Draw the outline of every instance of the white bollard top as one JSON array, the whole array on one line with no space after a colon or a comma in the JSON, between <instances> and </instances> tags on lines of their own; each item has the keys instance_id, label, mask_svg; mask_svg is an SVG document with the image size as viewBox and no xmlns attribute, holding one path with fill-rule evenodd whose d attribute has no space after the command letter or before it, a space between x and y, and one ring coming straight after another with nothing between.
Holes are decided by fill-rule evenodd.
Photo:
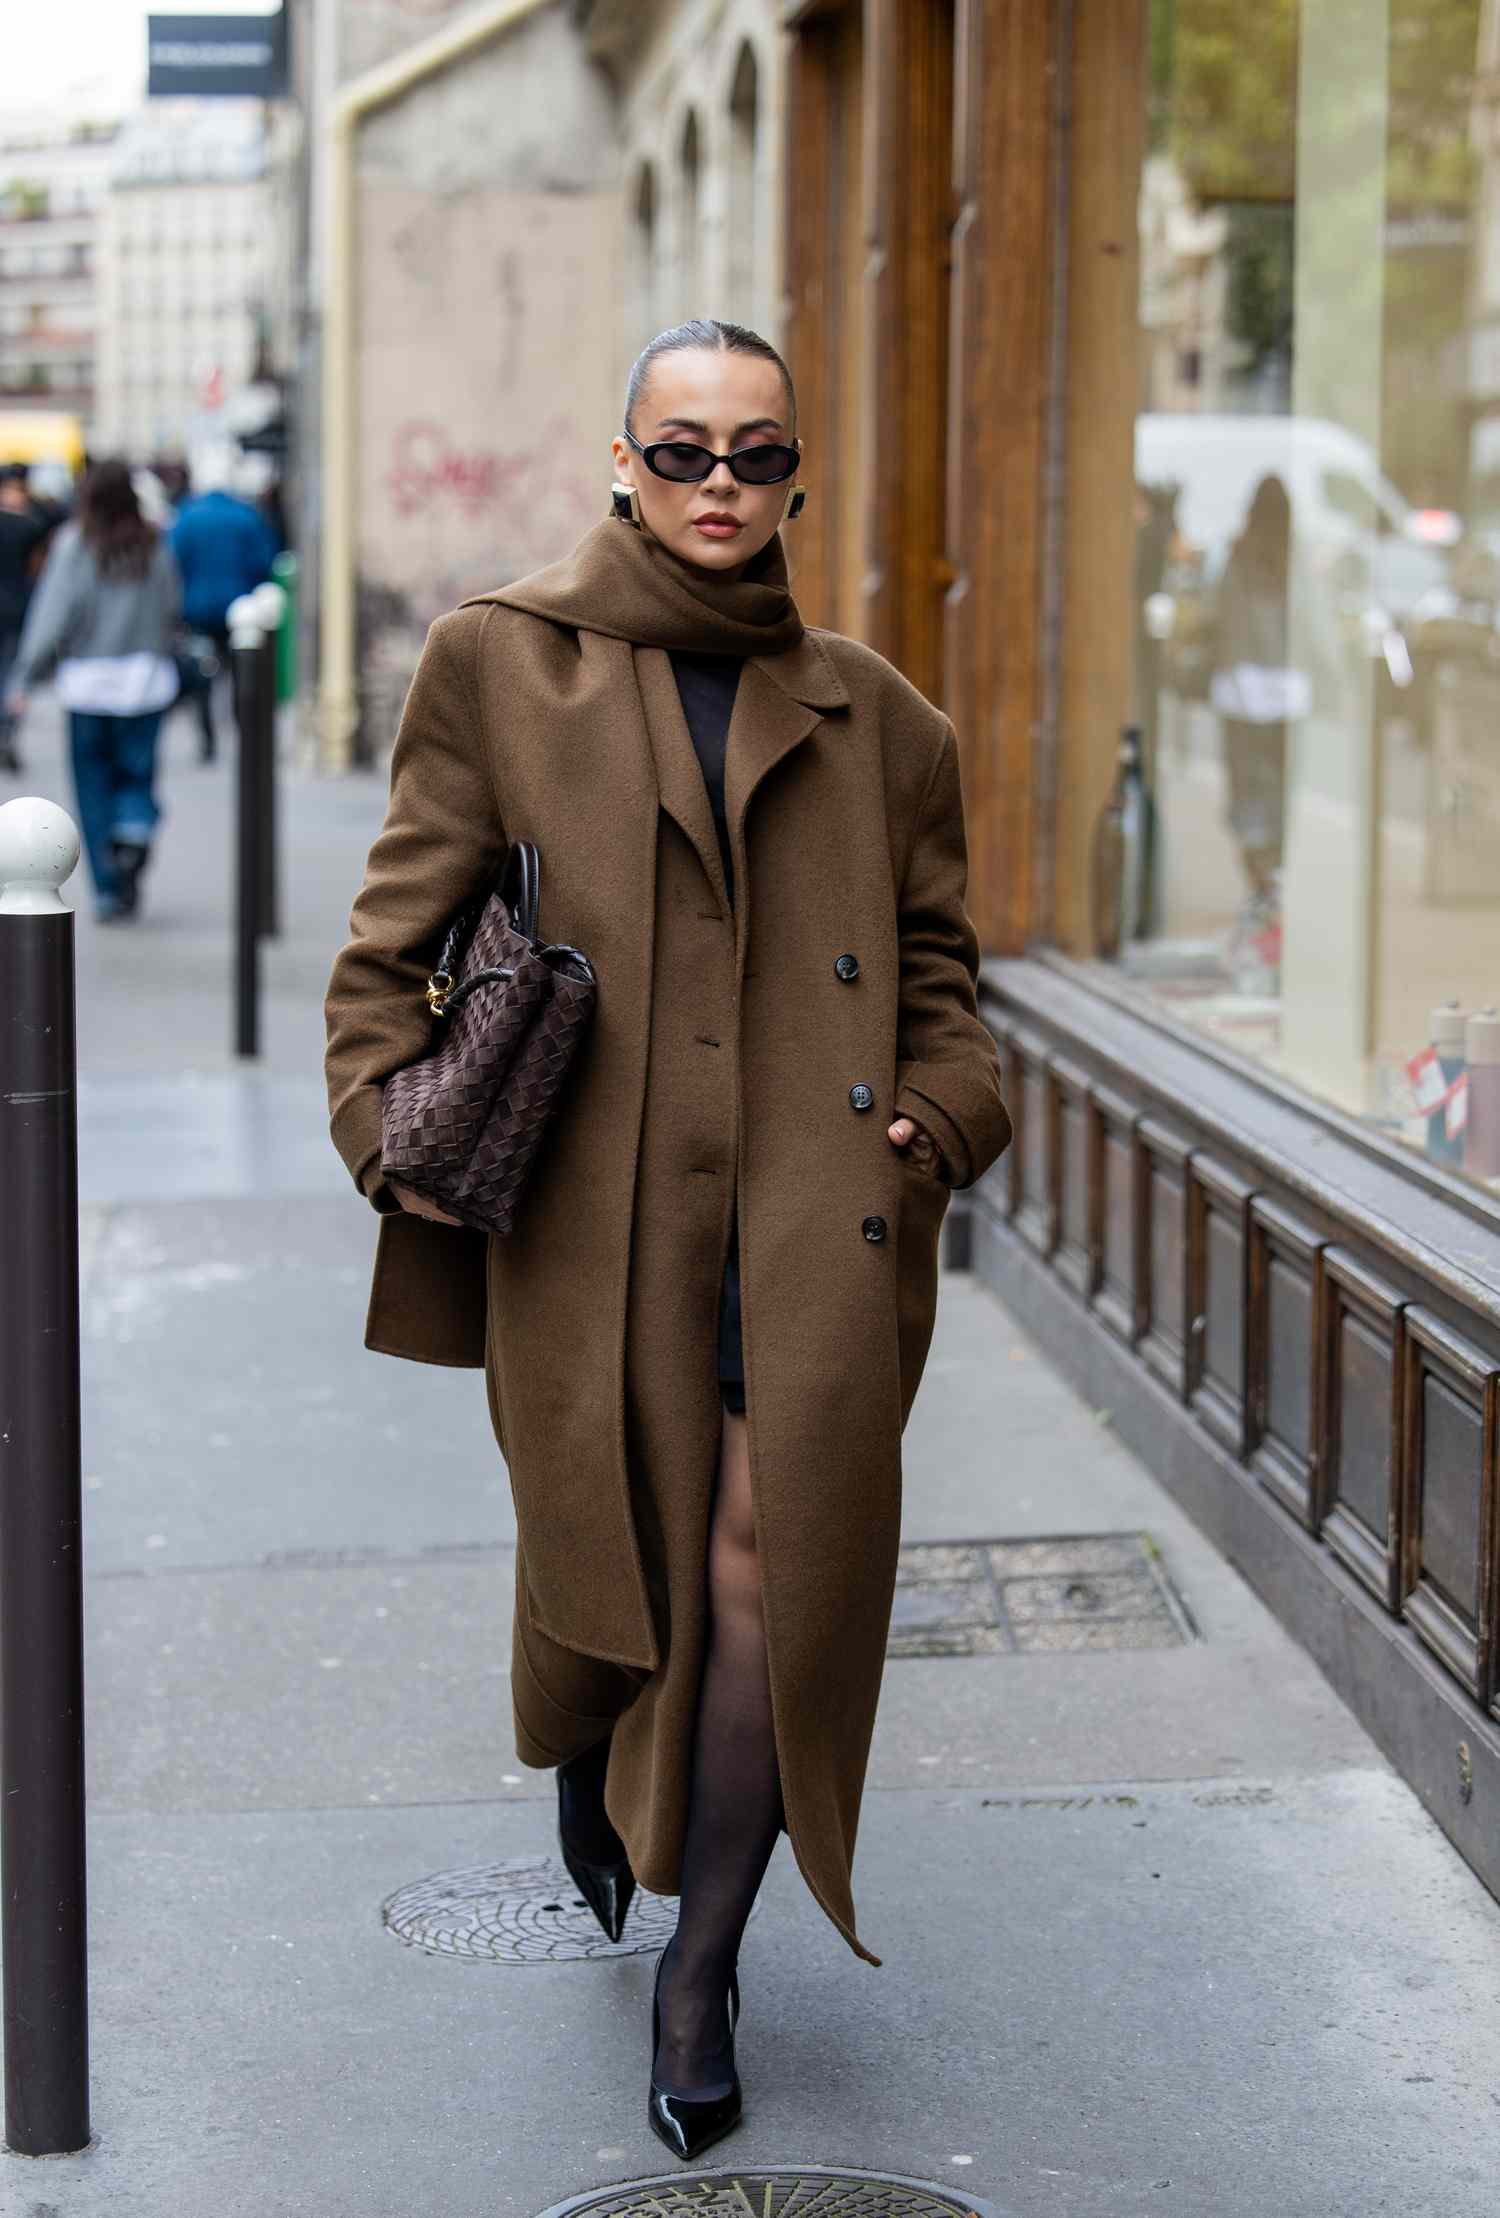
<instances>
[{"instance_id":1,"label":"white bollard top","mask_svg":"<svg viewBox=\"0 0 1500 2218\"><path fill-rule=\"evenodd\" d=\"M40 797L21 797L0 806L0 915L68 912L69 905L60 899L58 889L77 867L80 854L80 833L70 816L55 803Z\"/></svg>"},{"instance_id":2,"label":"white bollard top","mask_svg":"<svg viewBox=\"0 0 1500 2218\"><path fill-rule=\"evenodd\" d=\"M273 581L266 581L259 586L248 596L256 612L256 619L266 632L278 630L284 618L287 597L283 588Z\"/></svg>"},{"instance_id":3,"label":"white bollard top","mask_svg":"<svg viewBox=\"0 0 1500 2218\"><path fill-rule=\"evenodd\" d=\"M226 613L226 623L232 647L259 647L265 627L254 592L240 596L231 602Z\"/></svg>"}]
</instances>

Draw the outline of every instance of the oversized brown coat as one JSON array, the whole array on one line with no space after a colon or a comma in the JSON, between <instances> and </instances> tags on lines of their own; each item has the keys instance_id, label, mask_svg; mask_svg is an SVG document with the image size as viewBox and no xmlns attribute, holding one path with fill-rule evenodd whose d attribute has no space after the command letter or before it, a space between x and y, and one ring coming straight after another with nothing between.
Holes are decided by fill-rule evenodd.
<instances>
[{"instance_id":1,"label":"oversized brown coat","mask_svg":"<svg viewBox=\"0 0 1500 2218\"><path fill-rule=\"evenodd\" d=\"M550 1766L614 1727L605 1802L645 1888L678 1892L698 1682L707 1638L706 1547L720 1426L715 1317L732 1204L737 1198L749 1451L776 1739L791 1848L812 1894L858 1956L881 1962L856 1934L850 1870L889 1625L901 1519L901 1441L935 1322L938 1235L951 1188L982 1175L1010 1138L993 1040L976 1012L977 943L965 906L966 849L953 725L877 652L840 634L808 627L792 647L745 661L727 739L727 806L737 899L729 903L705 788L664 648L567 625L485 596L433 624L394 744L389 805L328 989L328 1073L334 1143L381 1217L365 1342L384 1353L485 1369L493 1425L509 1470L518 1523L512 1715L520 1760ZM400 1212L379 1174L381 1083L428 1044L425 979L450 912L494 879L512 836L540 845L543 933L585 949L601 981L595 1022L511 1236L495 1239ZM943 1150L937 1171L899 1154L885 1128L901 1112L926 1125ZM861 1081L874 1090L871 1110L850 1103Z\"/></svg>"}]
</instances>

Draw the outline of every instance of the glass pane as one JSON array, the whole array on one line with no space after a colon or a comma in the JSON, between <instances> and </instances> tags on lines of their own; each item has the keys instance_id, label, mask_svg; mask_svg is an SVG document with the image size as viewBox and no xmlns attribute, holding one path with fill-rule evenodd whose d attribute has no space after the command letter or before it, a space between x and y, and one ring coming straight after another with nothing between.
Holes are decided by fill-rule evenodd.
<instances>
[{"instance_id":1,"label":"glass pane","mask_svg":"<svg viewBox=\"0 0 1500 2218\"><path fill-rule=\"evenodd\" d=\"M1500 998L1500 4L1487 0L1151 0L1140 226L1133 705L1142 771L1124 770L1116 815L1100 828L1098 887L1118 890L1119 959L1191 1019L1327 1097L1500 1191L1500 1020L1485 1017Z\"/></svg>"}]
</instances>

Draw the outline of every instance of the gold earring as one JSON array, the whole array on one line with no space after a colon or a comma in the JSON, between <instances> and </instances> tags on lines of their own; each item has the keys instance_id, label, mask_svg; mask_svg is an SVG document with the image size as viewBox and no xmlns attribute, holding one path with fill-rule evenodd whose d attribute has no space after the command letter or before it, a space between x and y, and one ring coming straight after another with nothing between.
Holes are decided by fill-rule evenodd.
<instances>
[{"instance_id":1,"label":"gold earring","mask_svg":"<svg viewBox=\"0 0 1500 2218\"><path fill-rule=\"evenodd\" d=\"M804 485L796 484L790 489L783 509L782 522L794 521L800 516L805 505L807 489Z\"/></svg>"},{"instance_id":2,"label":"gold earring","mask_svg":"<svg viewBox=\"0 0 1500 2218\"><path fill-rule=\"evenodd\" d=\"M639 529L643 528L638 492L635 487L615 481L611 488L613 512L617 519L634 525Z\"/></svg>"}]
</instances>

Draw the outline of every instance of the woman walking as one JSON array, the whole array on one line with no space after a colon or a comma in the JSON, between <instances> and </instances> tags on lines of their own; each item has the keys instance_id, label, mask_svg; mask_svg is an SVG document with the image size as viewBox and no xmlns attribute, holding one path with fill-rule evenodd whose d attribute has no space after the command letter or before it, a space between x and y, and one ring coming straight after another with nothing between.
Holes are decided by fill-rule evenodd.
<instances>
[{"instance_id":1,"label":"woman walking","mask_svg":"<svg viewBox=\"0 0 1500 2218\"><path fill-rule=\"evenodd\" d=\"M1211 699L1221 718L1228 779L1228 825L1238 844L1251 898L1269 904L1274 900L1283 847L1285 763L1288 714L1300 713L1306 682L1290 667L1288 593L1291 546L1291 505L1283 480L1271 473L1257 483L1242 529L1230 547L1216 598Z\"/></svg>"},{"instance_id":2,"label":"woman walking","mask_svg":"<svg viewBox=\"0 0 1500 2218\"><path fill-rule=\"evenodd\" d=\"M394 743L390 804L329 983L327 1068L334 1143L381 1219L366 1344L394 1355L485 1368L493 1426L508 1466L518 1526L511 1686L516 1750L526 1765L557 1767L561 1845L577 1883L616 1939L635 1884L680 1898L677 1928L657 1966L648 2115L656 2133L686 2159L730 2129L742 2108L733 2042L741 1933L781 1830L815 1899L858 1957L880 1963L856 1931L850 1872L889 1624L900 1526L900 1444L935 1322L938 1234L951 1189L980 1177L1009 1141L995 1046L976 1009L977 941L965 908L965 840L953 726L878 652L802 623L778 527L802 506L792 381L774 348L741 325L697 319L655 337L631 370L609 511L565 559L463 604L432 627ZM599 977L598 1011L512 1233L501 1239L462 1228L381 1174L381 1085L429 1041L425 983L452 910L494 883L512 837L539 845L544 936L585 948Z\"/></svg>"},{"instance_id":3,"label":"woman walking","mask_svg":"<svg viewBox=\"0 0 1500 2218\"><path fill-rule=\"evenodd\" d=\"M58 530L29 606L11 676L10 713L21 715L30 686L54 673L56 694L68 713L70 751L78 814L101 922L111 922L136 915L140 882L162 812L154 788L162 712L177 695L179 680L171 649L180 605L180 580L171 549L162 534L143 517L127 464L105 459L89 470L81 489L77 518Z\"/></svg>"}]
</instances>

